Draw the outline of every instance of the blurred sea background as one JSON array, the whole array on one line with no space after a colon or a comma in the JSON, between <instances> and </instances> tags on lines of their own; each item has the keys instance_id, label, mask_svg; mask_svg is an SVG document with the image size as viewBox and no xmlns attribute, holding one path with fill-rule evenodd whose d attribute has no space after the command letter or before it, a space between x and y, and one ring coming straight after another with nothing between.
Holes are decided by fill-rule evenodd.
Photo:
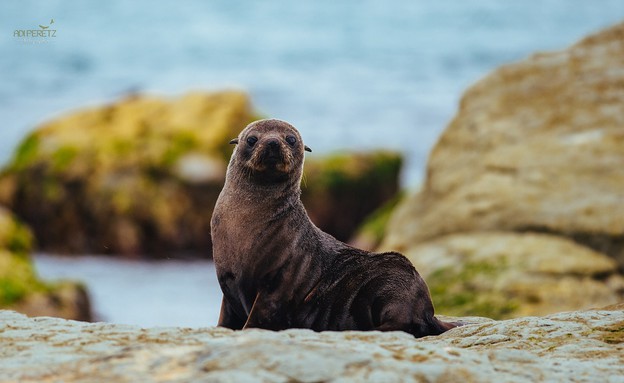
<instances>
[{"instance_id":1,"label":"blurred sea background","mask_svg":"<svg viewBox=\"0 0 624 383\"><path fill-rule=\"evenodd\" d=\"M250 94L255 107L266 116L284 119L298 127L307 144L320 154L342 149L392 148L402 151L406 157L403 179L404 187L416 187L423 179L428 152L456 111L462 91L491 70L539 51L562 49L590 33L624 19L624 2L620 0L466 1L326 1L304 2L270 1L131 1L9 1L0 2L0 163L5 164L24 135L40 123L80 107L102 104L132 93L176 95L192 90L242 89ZM95 314L99 320L147 326L168 325L199 327L216 324L221 296L211 262L141 262L95 257L69 258L41 254L35 258L39 274L45 278L69 277L85 281L92 295ZM58 35L45 44L28 44L12 36L15 29L35 29L52 21Z\"/></svg>"}]
</instances>

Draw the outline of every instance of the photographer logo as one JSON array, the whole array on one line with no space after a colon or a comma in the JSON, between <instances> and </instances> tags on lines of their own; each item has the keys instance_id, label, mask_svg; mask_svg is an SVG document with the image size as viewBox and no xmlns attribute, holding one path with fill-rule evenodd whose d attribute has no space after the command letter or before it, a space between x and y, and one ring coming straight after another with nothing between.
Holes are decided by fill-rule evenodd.
<instances>
[{"instance_id":1,"label":"photographer logo","mask_svg":"<svg viewBox=\"0 0 624 383\"><path fill-rule=\"evenodd\" d=\"M56 38L57 29L52 29L52 25L54 24L54 19L51 19L49 25L43 25L39 24L39 29L18 29L14 30L13 35L14 38L18 39L19 42L33 44L44 43L48 43L54 38Z\"/></svg>"}]
</instances>

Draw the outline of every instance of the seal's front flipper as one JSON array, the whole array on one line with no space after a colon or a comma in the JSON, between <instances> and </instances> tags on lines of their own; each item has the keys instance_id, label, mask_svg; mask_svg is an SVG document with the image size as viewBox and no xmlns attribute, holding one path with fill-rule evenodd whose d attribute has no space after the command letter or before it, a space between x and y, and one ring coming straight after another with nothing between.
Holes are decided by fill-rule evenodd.
<instances>
[{"instance_id":1,"label":"seal's front flipper","mask_svg":"<svg viewBox=\"0 0 624 383\"><path fill-rule=\"evenodd\" d=\"M259 292L256 296L253 305L243 329L254 328L258 328L272 330L276 331L285 329L290 327L283 313L283 308L278 297L273 297L270 295L264 295Z\"/></svg>"},{"instance_id":2,"label":"seal's front flipper","mask_svg":"<svg viewBox=\"0 0 624 383\"><path fill-rule=\"evenodd\" d=\"M245 323L244 319L240 318L234 311L231 305L224 296L222 299L220 314L218 322L218 326L223 327L229 328L234 330L238 330L242 329Z\"/></svg>"}]
</instances>

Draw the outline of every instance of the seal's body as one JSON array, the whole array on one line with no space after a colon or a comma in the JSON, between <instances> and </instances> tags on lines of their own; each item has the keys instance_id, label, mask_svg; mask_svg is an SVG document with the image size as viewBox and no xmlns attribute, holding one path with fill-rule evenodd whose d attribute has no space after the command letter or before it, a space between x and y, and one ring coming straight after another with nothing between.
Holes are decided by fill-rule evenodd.
<instances>
[{"instance_id":1,"label":"seal's body","mask_svg":"<svg viewBox=\"0 0 624 383\"><path fill-rule=\"evenodd\" d=\"M279 330L290 328L308 328L316 331L331 330L403 330L418 337L439 334L456 325L439 321L436 317L426 284L408 260L399 253L373 253L350 247L317 228L310 220L300 200L300 184L303 168L304 145L297 130L286 122L275 120L261 120L248 125L232 143L238 144L229 163L225 185L217 201L211 222L214 260L223 296L219 325L233 329L260 328Z\"/></svg>"}]
</instances>

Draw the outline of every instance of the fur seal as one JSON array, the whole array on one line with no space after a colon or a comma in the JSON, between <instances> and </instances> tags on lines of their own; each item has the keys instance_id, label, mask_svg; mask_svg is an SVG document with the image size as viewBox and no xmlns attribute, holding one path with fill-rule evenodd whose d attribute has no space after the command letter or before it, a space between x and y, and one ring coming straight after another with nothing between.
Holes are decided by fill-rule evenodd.
<instances>
[{"instance_id":1,"label":"fur seal","mask_svg":"<svg viewBox=\"0 0 624 383\"><path fill-rule=\"evenodd\" d=\"M310 220L300 199L300 183L303 171L304 151L311 151L303 142L299 132L287 122L271 119L252 122L230 143L237 144L228 166L225 184L218 198L211 221L214 261L223 297L218 325L232 329L259 328L278 330L290 328L305 328L317 331L330 330L358 330L405 331L417 337L439 334L457 325L443 322L434 317L434 309L427 286L408 259L396 252L374 253L351 247L317 228Z\"/></svg>"}]
</instances>

